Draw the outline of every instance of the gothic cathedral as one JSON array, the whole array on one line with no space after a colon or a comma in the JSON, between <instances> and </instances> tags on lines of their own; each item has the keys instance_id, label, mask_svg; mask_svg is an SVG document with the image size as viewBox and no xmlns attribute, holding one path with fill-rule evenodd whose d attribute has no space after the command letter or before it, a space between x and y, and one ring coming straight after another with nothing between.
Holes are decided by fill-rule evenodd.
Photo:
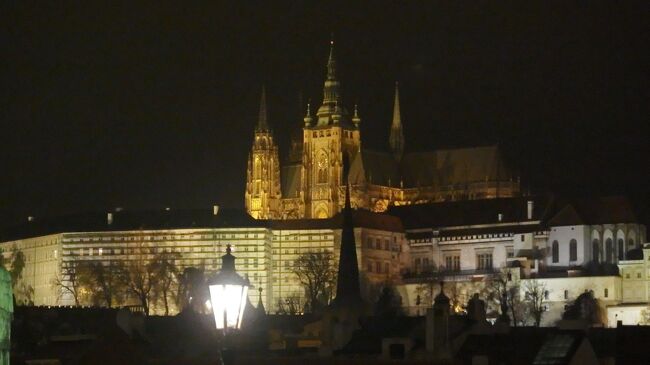
<instances>
[{"instance_id":1,"label":"gothic cathedral","mask_svg":"<svg viewBox=\"0 0 650 365\"><path fill-rule=\"evenodd\" d=\"M303 134L293 137L288 161L281 166L278 149L268 124L265 91L262 90L259 116L248 161L245 203L247 212L256 219L330 218L342 210L345 199L345 184L350 184L352 207L382 212L392 205L418 204L437 201L507 197L519 195L519 182L505 165L496 146L476 147L413 153L405 153L405 144L401 118L398 85L396 87L389 143L391 152L382 152L362 149L360 131L361 121L357 107L350 114L343 104L340 92L340 83L336 76L336 64L333 41L331 43L322 103L313 117L309 103L304 120Z\"/></svg>"}]
</instances>

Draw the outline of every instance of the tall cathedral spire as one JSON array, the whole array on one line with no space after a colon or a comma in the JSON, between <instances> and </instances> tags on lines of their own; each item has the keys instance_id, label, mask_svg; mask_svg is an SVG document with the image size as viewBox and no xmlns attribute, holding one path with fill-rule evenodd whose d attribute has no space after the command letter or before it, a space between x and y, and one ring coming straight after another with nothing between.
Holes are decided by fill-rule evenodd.
<instances>
[{"instance_id":1,"label":"tall cathedral spire","mask_svg":"<svg viewBox=\"0 0 650 365\"><path fill-rule=\"evenodd\" d=\"M266 97L265 86L262 86L262 89L260 102L258 122L256 129L256 131L269 131L268 120L268 116L266 104Z\"/></svg>"},{"instance_id":2,"label":"tall cathedral spire","mask_svg":"<svg viewBox=\"0 0 650 365\"><path fill-rule=\"evenodd\" d=\"M328 73L327 76L327 80L336 80L336 61L334 55L334 42L333 37L330 41L330 51L327 66Z\"/></svg>"},{"instance_id":3,"label":"tall cathedral spire","mask_svg":"<svg viewBox=\"0 0 650 365\"><path fill-rule=\"evenodd\" d=\"M350 201L350 188L349 183L346 185L345 206L343 213L343 224L341 236L341 244L338 271L338 276L337 289L335 301L337 305L351 304L361 302L358 265L352 213Z\"/></svg>"},{"instance_id":4,"label":"tall cathedral spire","mask_svg":"<svg viewBox=\"0 0 650 365\"><path fill-rule=\"evenodd\" d=\"M391 149L396 160L401 160L403 154L404 146L404 138L401 120L400 106L399 101L399 91L398 84L396 81L395 88L395 94L393 116L389 141Z\"/></svg>"},{"instance_id":5,"label":"tall cathedral spire","mask_svg":"<svg viewBox=\"0 0 650 365\"><path fill-rule=\"evenodd\" d=\"M339 92L340 84L336 76L336 63L334 45L334 41L333 38L330 42L330 50L327 65L327 76L324 83L323 94L323 102L317 112L318 120L318 125L328 125L332 120L332 115L337 114L345 120L347 116L347 111L338 104L341 102L341 97ZM337 111L337 104L339 108Z\"/></svg>"}]
</instances>

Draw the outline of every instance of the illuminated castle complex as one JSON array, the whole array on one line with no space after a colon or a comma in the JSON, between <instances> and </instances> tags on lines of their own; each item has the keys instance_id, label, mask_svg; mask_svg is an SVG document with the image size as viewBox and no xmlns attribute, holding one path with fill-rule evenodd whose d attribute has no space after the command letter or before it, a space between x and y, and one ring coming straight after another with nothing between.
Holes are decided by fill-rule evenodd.
<instances>
[{"instance_id":1,"label":"illuminated castle complex","mask_svg":"<svg viewBox=\"0 0 650 365\"><path fill-rule=\"evenodd\" d=\"M382 152L363 149L361 143L361 119L357 106L351 114L342 102L339 81L336 75L336 61L332 41L329 55L322 103L314 117L308 104L301 137L292 141L289 161L281 167L278 149L268 122L265 92L261 97L259 118L254 134L254 139L248 160L245 202L247 212L254 218L267 219L330 218L341 210L345 200L344 185L347 179L351 185L351 200L353 208L363 208L378 212L384 211L389 207L433 202L480 199L517 196L520 190L519 182L505 165L496 146L438 150L430 152L406 153L399 101L399 91L396 83L393 114L389 142L391 152ZM345 180L343 159L350 161L350 167Z\"/></svg>"}]
</instances>

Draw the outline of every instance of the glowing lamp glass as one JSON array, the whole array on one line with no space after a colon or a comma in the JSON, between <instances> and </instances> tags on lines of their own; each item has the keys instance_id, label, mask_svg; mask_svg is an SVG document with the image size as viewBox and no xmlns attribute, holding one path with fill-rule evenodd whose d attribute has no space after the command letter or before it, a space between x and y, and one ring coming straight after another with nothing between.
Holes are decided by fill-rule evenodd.
<instances>
[{"instance_id":1,"label":"glowing lamp glass","mask_svg":"<svg viewBox=\"0 0 650 365\"><path fill-rule=\"evenodd\" d=\"M248 286L244 285L222 284L209 285L212 309L217 329L237 329L241 328L243 314L246 304Z\"/></svg>"}]
</instances>

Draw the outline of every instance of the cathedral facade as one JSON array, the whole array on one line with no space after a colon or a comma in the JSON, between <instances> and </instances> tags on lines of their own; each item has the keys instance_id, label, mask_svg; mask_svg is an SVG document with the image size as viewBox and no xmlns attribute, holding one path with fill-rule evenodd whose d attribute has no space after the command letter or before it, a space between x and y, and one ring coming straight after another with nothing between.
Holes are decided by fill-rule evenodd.
<instances>
[{"instance_id":1,"label":"cathedral facade","mask_svg":"<svg viewBox=\"0 0 650 365\"><path fill-rule=\"evenodd\" d=\"M389 140L390 152L376 151L361 148L361 120L357 107L350 113L342 101L332 41L327 63L327 73L323 91L323 100L314 117L308 103L301 137L293 140L288 161L281 166L278 149L269 126L264 89L261 97L259 117L248 159L245 205L248 214L257 219L282 219L329 218L341 211L345 200L345 184L350 183L352 207L381 212L392 206L447 201L517 196L520 191L519 181L504 163L496 146L449 149L412 153L405 152L405 143L400 110L398 85L396 83L393 113Z\"/></svg>"}]
</instances>

